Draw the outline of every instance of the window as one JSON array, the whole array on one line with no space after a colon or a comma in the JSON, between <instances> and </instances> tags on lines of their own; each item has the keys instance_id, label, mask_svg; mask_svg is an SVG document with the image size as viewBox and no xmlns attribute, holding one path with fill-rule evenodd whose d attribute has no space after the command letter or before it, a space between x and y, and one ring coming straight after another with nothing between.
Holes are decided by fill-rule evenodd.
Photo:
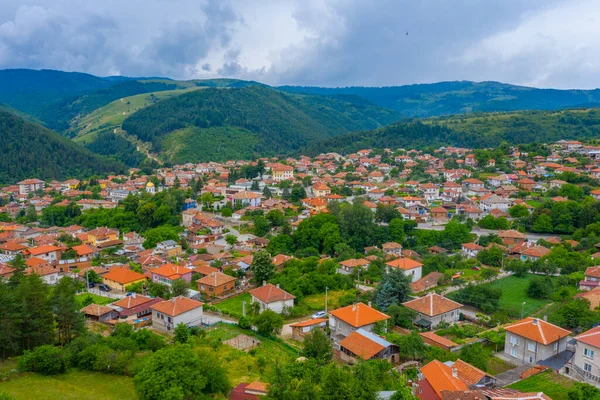
<instances>
[{"instance_id":1,"label":"window","mask_svg":"<svg viewBox=\"0 0 600 400\"><path fill-rule=\"evenodd\" d=\"M535 352L536 350L536 344L534 343L528 343L527 347L530 352Z\"/></svg>"},{"instance_id":2,"label":"window","mask_svg":"<svg viewBox=\"0 0 600 400\"><path fill-rule=\"evenodd\" d=\"M553 351L555 351L555 353L558 349L558 342L555 342L553 345Z\"/></svg>"},{"instance_id":3,"label":"window","mask_svg":"<svg viewBox=\"0 0 600 400\"><path fill-rule=\"evenodd\" d=\"M209 287L209 292L213 292L214 290L214 288L213 287Z\"/></svg>"},{"instance_id":4,"label":"window","mask_svg":"<svg viewBox=\"0 0 600 400\"><path fill-rule=\"evenodd\" d=\"M529 356L529 363L533 363L534 361L534 360L533 356Z\"/></svg>"},{"instance_id":5,"label":"window","mask_svg":"<svg viewBox=\"0 0 600 400\"><path fill-rule=\"evenodd\" d=\"M592 368L591 364L585 363L584 364L584 371L589 372L593 371L592 370Z\"/></svg>"},{"instance_id":6,"label":"window","mask_svg":"<svg viewBox=\"0 0 600 400\"><path fill-rule=\"evenodd\" d=\"M338 320L338 329L341 329L342 327L341 321L340 323Z\"/></svg>"},{"instance_id":7,"label":"window","mask_svg":"<svg viewBox=\"0 0 600 400\"><path fill-rule=\"evenodd\" d=\"M511 356L513 357L517 357L517 352L515 348L512 348L511 351Z\"/></svg>"},{"instance_id":8,"label":"window","mask_svg":"<svg viewBox=\"0 0 600 400\"><path fill-rule=\"evenodd\" d=\"M510 343L514 345L519 345L519 337L512 335L510 337Z\"/></svg>"},{"instance_id":9,"label":"window","mask_svg":"<svg viewBox=\"0 0 600 400\"><path fill-rule=\"evenodd\" d=\"M584 356L589 358L592 359L594 358L594 351L587 348L584 348Z\"/></svg>"}]
</instances>

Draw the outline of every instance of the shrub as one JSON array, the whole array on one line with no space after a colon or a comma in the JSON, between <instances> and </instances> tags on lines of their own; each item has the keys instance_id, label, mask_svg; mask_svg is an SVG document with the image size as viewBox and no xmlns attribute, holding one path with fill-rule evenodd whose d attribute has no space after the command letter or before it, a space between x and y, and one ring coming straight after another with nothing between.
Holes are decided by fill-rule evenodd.
<instances>
[{"instance_id":1,"label":"shrub","mask_svg":"<svg viewBox=\"0 0 600 400\"><path fill-rule=\"evenodd\" d=\"M64 373L67 368L67 363L62 350L61 349L51 345L44 345L38 347L31 351L26 351L24 355L19 360L18 367L20 371L35 372L46 375L54 375Z\"/></svg>"}]
</instances>

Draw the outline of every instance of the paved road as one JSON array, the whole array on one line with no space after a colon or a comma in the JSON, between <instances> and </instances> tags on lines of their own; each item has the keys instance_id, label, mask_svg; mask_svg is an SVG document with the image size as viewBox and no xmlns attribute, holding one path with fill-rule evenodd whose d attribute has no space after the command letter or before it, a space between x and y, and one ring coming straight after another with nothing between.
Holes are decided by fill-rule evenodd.
<instances>
[{"instance_id":1,"label":"paved road","mask_svg":"<svg viewBox=\"0 0 600 400\"><path fill-rule=\"evenodd\" d=\"M419 229L440 231L444 229L445 225L434 225L429 222L425 223L419 223L417 228ZM540 239L546 239L557 235L546 234L526 233L525 235L528 240L534 242ZM495 230L483 229L478 227L474 227L471 233L476 234L474 235L481 236L491 234L496 234L499 232Z\"/></svg>"}]
</instances>

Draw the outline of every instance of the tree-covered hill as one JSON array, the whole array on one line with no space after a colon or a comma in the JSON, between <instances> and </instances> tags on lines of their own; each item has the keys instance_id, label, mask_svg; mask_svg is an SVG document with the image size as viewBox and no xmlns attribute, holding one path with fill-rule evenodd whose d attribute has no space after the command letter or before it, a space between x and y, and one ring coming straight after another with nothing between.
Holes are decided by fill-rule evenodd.
<instances>
[{"instance_id":1,"label":"tree-covered hill","mask_svg":"<svg viewBox=\"0 0 600 400\"><path fill-rule=\"evenodd\" d=\"M127 133L152 144L152 152L163 153L173 162L182 162L205 160L224 160L234 157L246 158L261 155L284 154L301 147L312 141L329 137L355 130L372 129L390 123L398 118L398 114L374 105L361 99L289 95L267 87L259 86L251 86L239 89L218 89L210 88L194 91L164 100L133 114L124 121L123 128Z\"/></svg>"},{"instance_id":2,"label":"tree-covered hill","mask_svg":"<svg viewBox=\"0 0 600 400\"><path fill-rule=\"evenodd\" d=\"M455 81L428 84L382 87L356 87L332 88L289 86L283 86L278 89L291 93L302 93L316 95L353 95L361 97L373 103L399 112L406 117L426 117L477 112L509 111L520 110L552 110L584 106L600 105L600 90L570 90L542 89L512 85L496 82L481 82Z\"/></svg>"},{"instance_id":3,"label":"tree-covered hill","mask_svg":"<svg viewBox=\"0 0 600 400\"><path fill-rule=\"evenodd\" d=\"M2 151L2 157L0 157L0 184L13 183L26 178L35 177L42 179L62 179L72 177L80 177L105 174L113 172L122 172L126 169L123 164L96 155L54 132L34 123L25 120L7 111L0 109L0 147Z\"/></svg>"},{"instance_id":4,"label":"tree-covered hill","mask_svg":"<svg viewBox=\"0 0 600 400\"><path fill-rule=\"evenodd\" d=\"M592 139L600 137L600 109L577 109L557 111L527 111L504 113L483 113L467 116L454 116L405 121L375 130L351 133L310 143L300 151L310 155L333 151L343 153L351 152L364 148L423 148L429 146L438 147L444 145L479 148L495 147L504 141L513 144L540 142L548 143L563 139Z\"/></svg>"}]
</instances>

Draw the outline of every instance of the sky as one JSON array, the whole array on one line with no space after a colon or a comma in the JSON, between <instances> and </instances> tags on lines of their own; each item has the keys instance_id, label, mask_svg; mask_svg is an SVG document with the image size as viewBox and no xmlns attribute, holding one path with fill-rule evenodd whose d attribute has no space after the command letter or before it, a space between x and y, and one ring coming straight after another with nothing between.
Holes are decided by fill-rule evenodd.
<instances>
[{"instance_id":1,"label":"sky","mask_svg":"<svg viewBox=\"0 0 600 400\"><path fill-rule=\"evenodd\" d=\"M257 80L271 85L342 86L388 86L456 80L486 81L491 80L528 86L562 88L600 88L600 1L596 0L0 0L0 68L42 68L84 72L96 75L161 76L177 79L200 79L222 77Z\"/></svg>"}]
</instances>

